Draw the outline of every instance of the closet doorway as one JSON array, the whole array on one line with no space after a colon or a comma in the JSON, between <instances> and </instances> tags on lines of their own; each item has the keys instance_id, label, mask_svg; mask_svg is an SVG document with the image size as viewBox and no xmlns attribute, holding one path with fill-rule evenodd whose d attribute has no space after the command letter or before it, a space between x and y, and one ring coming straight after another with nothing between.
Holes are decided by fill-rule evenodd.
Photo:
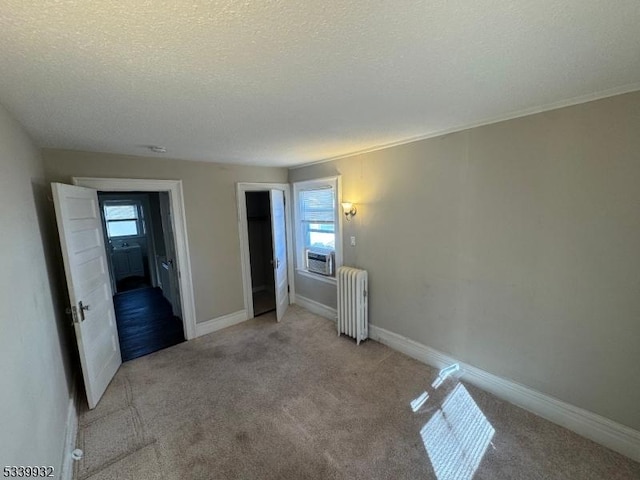
<instances>
[{"instance_id":1,"label":"closet doorway","mask_svg":"<svg viewBox=\"0 0 640 480\"><path fill-rule=\"evenodd\" d=\"M276 310L275 285L273 271L273 262L274 256L273 252L271 206L270 194L267 190L259 192L246 192L247 223L248 229L249 251L251 271L251 285L254 316L259 316Z\"/></svg>"},{"instance_id":2,"label":"closet doorway","mask_svg":"<svg viewBox=\"0 0 640 480\"><path fill-rule=\"evenodd\" d=\"M281 321L289 304L295 297L293 278L293 271L290 203L289 198L289 185L272 183L246 183L242 182L237 184L238 211L244 302L248 318L274 311L276 320Z\"/></svg>"}]
</instances>

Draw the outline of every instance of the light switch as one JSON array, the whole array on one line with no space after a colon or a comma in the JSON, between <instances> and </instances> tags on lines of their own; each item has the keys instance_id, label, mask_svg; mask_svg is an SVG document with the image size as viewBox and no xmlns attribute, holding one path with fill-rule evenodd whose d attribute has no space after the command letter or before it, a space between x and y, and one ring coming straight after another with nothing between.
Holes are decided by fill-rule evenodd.
<instances>
[{"instance_id":1,"label":"light switch","mask_svg":"<svg viewBox=\"0 0 640 480\"><path fill-rule=\"evenodd\" d=\"M356 238L355 236L351 236L350 239L350 245L352 246L356 246Z\"/></svg>"}]
</instances>

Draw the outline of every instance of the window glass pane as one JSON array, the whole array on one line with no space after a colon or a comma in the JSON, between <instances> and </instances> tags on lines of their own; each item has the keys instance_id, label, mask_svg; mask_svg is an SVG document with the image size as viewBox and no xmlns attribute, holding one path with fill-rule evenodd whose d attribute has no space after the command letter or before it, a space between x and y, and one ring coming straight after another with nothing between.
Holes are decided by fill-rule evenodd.
<instances>
[{"instance_id":1,"label":"window glass pane","mask_svg":"<svg viewBox=\"0 0 640 480\"><path fill-rule=\"evenodd\" d=\"M137 224L137 220L128 220L124 221L113 221L107 222L108 235L110 238L122 236L133 236L138 234Z\"/></svg>"},{"instance_id":2,"label":"window glass pane","mask_svg":"<svg viewBox=\"0 0 640 480\"><path fill-rule=\"evenodd\" d=\"M314 249L330 250L335 251L335 233L326 233L316 232L310 231L308 236L309 240L307 248Z\"/></svg>"},{"instance_id":3,"label":"window glass pane","mask_svg":"<svg viewBox=\"0 0 640 480\"><path fill-rule=\"evenodd\" d=\"M136 219L138 218L138 214L136 205L108 205L104 207L105 215L106 220L121 220Z\"/></svg>"}]
</instances>

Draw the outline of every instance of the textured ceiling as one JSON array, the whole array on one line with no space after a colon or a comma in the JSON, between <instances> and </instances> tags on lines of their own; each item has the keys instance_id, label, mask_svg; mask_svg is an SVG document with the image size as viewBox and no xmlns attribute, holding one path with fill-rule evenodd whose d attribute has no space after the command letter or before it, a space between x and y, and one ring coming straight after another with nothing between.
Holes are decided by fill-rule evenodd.
<instances>
[{"instance_id":1,"label":"textured ceiling","mask_svg":"<svg viewBox=\"0 0 640 480\"><path fill-rule=\"evenodd\" d=\"M267 1L104 1L0 0L0 100L42 146L155 156L144 146L163 145L169 157L257 165L293 165L324 159L529 112L578 97L587 98L640 88L640 0L519 0Z\"/></svg>"}]
</instances>

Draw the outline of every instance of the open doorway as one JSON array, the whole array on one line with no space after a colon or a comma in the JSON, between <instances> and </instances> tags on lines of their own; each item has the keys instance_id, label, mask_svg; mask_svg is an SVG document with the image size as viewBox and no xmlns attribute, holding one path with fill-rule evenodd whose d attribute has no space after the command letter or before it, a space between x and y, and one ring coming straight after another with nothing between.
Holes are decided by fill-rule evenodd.
<instances>
[{"instance_id":1,"label":"open doorway","mask_svg":"<svg viewBox=\"0 0 640 480\"><path fill-rule=\"evenodd\" d=\"M259 192L246 192L247 223L251 272L251 284L254 316L258 316L276 310L275 286L273 271L273 256L271 209L270 196L268 190Z\"/></svg>"},{"instance_id":2,"label":"open doorway","mask_svg":"<svg viewBox=\"0 0 640 480\"><path fill-rule=\"evenodd\" d=\"M172 224L169 194L165 192L99 192L98 196L105 237L105 246L112 287L116 320L122 360L127 361L185 341L180 298L179 281L175 264L176 250Z\"/></svg>"},{"instance_id":3,"label":"open doorway","mask_svg":"<svg viewBox=\"0 0 640 480\"><path fill-rule=\"evenodd\" d=\"M118 326L116 322L109 262L104 240L106 227L97 192L126 192L133 193L160 192L158 199L161 206L165 203L167 224L161 222L163 234L173 239L175 254L174 261L165 263L175 269L176 289L183 318L182 324L184 335L188 340L196 337L196 319L182 184L181 180L135 179L72 177L74 185L52 183L52 191L65 274L69 303L68 313L72 316L76 342L89 409L94 409L122 363ZM162 191L168 195L168 200L163 200ZM172 315L174 306L169 303ZM124 222L133 218L122 218ZM145 212L137 212L144 217ZM124 225L120 228L133 228Z\"/></svg>"},{"instance_id":4,"label":"open doorway","mask_svg":"<svg viewBox=\"0 0 640 480\"><path fill-rule=\"evenodd\" d=\"M271 310L275 301L275 318L278 322L283 318L290 302L294 297L292 250L291 245L291 230L289 192L289 184L263 183L249 183L239 182L237 186L238 212L244 301L248 319ZM252 232L250 241L250 228Z\"/></svg>"}]
</instances>

